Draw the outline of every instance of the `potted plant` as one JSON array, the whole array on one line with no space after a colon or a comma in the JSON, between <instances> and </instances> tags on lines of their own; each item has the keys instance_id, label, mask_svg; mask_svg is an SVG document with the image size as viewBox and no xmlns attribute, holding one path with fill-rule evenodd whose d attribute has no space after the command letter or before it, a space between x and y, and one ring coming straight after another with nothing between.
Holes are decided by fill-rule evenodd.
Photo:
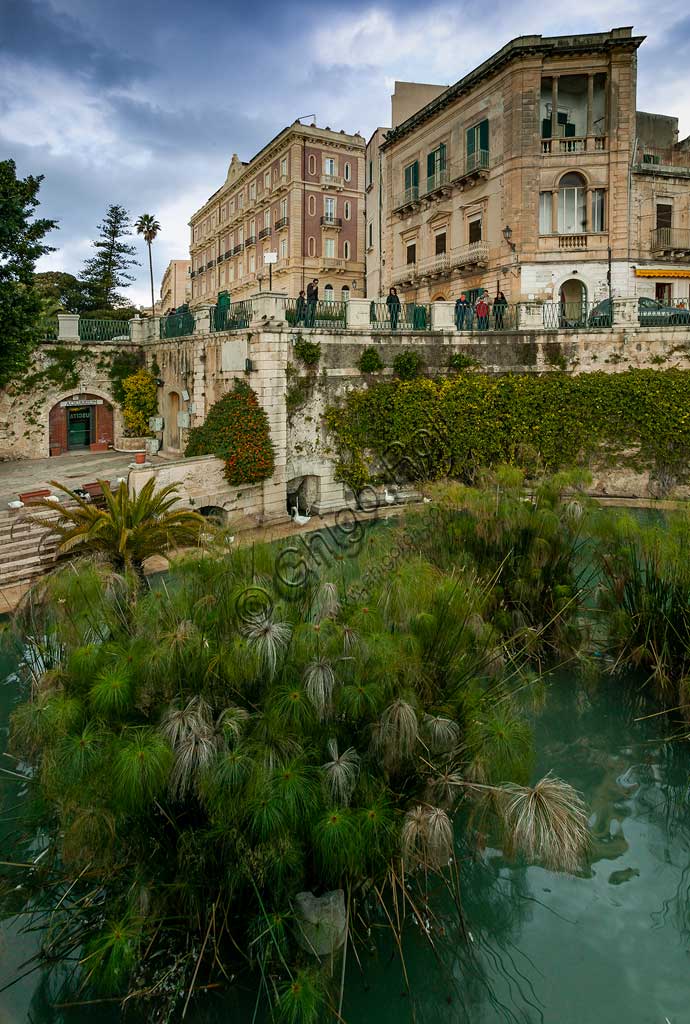
<instances>
[{"instance_id":1,"label":"potted plant","mask_svg":"<svg viewBox=\"0 0 690 1024\"><path fill-rule=\"evenodd\" d=\"M142 466L146 461L147 453L144 451L135 452L135 463Z\"/></svg>"},{"instance_id":2,"label":"potted plant","mask_svg":"<svg viewBox=\"0 0 690 1024\"><path fill-rule=\"evenodd\" d=\"M62 451L62 446L58 443L52 443L49 445L50 455L52 457L61 455Z\"/></svg>"}]
</instances>

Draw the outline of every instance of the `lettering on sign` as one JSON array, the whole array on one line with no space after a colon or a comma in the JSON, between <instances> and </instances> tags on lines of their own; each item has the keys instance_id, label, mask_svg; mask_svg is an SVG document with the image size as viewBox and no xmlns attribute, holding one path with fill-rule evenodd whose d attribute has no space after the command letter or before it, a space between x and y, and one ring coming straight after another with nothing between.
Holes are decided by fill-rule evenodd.
<instances>
[{"instance_id":1,"label":"lettering on sign","mask_svg":"<svg viewBox=\"0 0 690 1024\"><path fill-rule=\"evenodd\" d=\"M68 399L60 402L60 407L75 407L92 406L104 404L104 400L100 399Z\"/></svg>"}]
</instances>

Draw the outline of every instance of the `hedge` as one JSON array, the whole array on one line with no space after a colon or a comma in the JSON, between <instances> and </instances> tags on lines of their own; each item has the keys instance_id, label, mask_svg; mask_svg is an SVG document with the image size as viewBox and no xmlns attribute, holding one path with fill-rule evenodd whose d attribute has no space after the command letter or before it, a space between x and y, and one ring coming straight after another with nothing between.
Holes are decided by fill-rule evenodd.
<instances>
[{"instance_id":1,"label":"hedge","mask_svg":"<svg viewBox=\"0 0 690 1024\"><path fill-rule=\"evenodd\" d=\"M185 453L187 457L212 454L225 460L225 477L231 485L257 483L272 476L274 466L274 455L267 416L258 403L256 394L246 382L236 378L233 389L216 402L210 409L204 423L190 431Z\"/></svg>"}]
</instances>

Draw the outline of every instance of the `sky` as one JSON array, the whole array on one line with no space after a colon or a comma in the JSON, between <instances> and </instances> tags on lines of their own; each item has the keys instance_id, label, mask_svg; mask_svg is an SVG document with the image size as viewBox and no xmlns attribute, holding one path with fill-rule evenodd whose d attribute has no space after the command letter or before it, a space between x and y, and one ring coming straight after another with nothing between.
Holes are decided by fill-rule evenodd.
<instances>
[{"instance_id":1,"label":"sky","mask_svg":"<svg viewBox=\"0 0 690 1024\"><path fill-rule=\"evenodd\" d=\"M581 0L571 8L530 0L469 0L384 3L264 0L260 3L211 0L0 0L0 159L14 158L20 175L43 174L40 214L60 221L48 240L57 250L42 259L37 269L79 272L108 204L119 203L135 218L142 213L155 213L163 228L153 248L156 295L168 260L188 257L189 217L223 183L233 152L246 161L287 124L306 114L320 125L368 135L378 126L390 123L390 97L395 79L452 84L515 36L536 33L551 35L601 31L628 24L647 39L638 53L638 109L675 115L680 118L680 138L690 135L690 14L685 0ZM127 294L135 304L146 303L149 292L145 244L135 239L141 264Z\"/></svg>"}]
</instances>

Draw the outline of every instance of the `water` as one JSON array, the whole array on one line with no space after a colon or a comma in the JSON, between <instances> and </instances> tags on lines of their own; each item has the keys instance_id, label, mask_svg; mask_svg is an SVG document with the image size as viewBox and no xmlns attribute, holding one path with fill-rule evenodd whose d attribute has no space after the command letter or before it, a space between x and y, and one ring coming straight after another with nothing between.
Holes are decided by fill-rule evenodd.
<instances>
[{"instance_id":1,"label":"water","mask_svg":"<svg viewBox=\"0 0 690 1024\"><path fill-rule=\"evenodd\" d=\"M468 937L450 931L438 960L417 928L408 928L406 965L413 996L407 995L398 958L388 936L380 935L374 956L362 951L364 975L350 953L343 1016L348 1024L398 1024L408 1021L420 1024L497 1024L505 1021L534 1024L688 1024L687 976L690 951L690 818L686 793L690 767L690 745L664 742L670 726L664 717L635 720L653 710L619 681L603 680L588 684L565 674L549 684L544 710L534 716L539 775L550 769L582 791L590 808L593 839L590 865L578 878L506 861L498 850L487 849L479 859L461 851L459 862ZM36 973L0 994L0 1024L30 1021L34 1024L79 1024L120 1020L118 1012L103 1007L55 1012ZM0 939L0 987L5 984L35 947L35 938L19 935L15 922L5 922ZM0 650L0 725L4 744L8 714L17 697L13 652ZM187 1017L195 1023L251 1020L251 1000L236 1014L226 1000L214 999ZM7 810L22 800L16 782L1 782L6 818L21 814L21 809ZM6 834L18 822L0 823L0 838L7 850Z\"/></svg>"}]
</instances>

